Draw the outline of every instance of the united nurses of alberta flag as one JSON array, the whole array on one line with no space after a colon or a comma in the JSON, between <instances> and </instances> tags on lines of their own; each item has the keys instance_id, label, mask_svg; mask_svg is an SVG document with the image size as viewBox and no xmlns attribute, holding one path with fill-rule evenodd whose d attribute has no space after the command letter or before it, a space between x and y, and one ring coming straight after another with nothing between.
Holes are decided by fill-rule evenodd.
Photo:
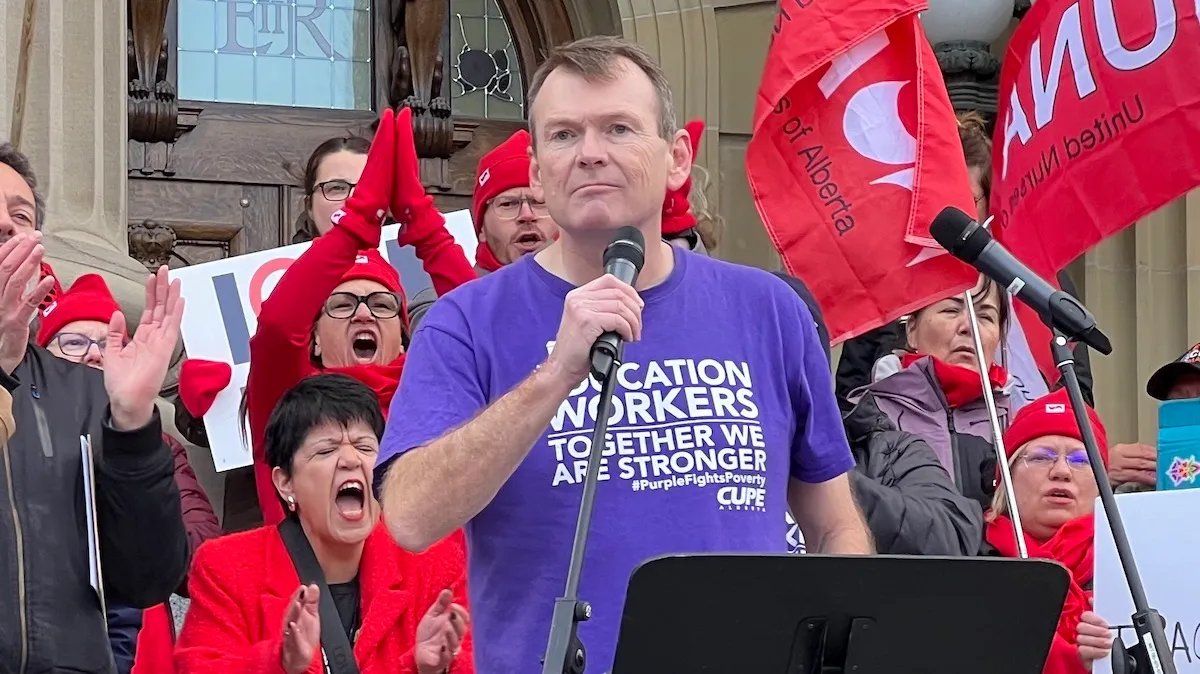
<instances>
[{"instance_id":1,"label":"united nurses of alberta flag","mask_svg":"<svg viewBox=\"0 0 1200 674\"><path fill-rule=\"evenodd\" d=\"M766 512L767 452L753 389L753 376L747 363L727 360L678 358L642 363L626 362L617 370L618 387L614 396L599 475L601 481L617 480L634 492L714 487L716 510ZM600 385L590 376L573 390L552 419L546 442L556 458L550 485L578 484L584 480L594 425L600 402ZM554 342L547 343L548 353Z\"/></svg>"},{"instance_id":2,"label":"united nurses of alberta flag","mask_svg":"<svg viewBox=\"0 0 1200 674\"><path fill-rule=\"evenodd\" d=\"M1200 184L1200 81L1194 70L1200 59L1200 2L1193 0L1039 0L1023 19L1009 43L1001 79L991 204L1000 225L995 236L1035 272L1049 279L1089 248Z\"/></svg>"}]
</instances>

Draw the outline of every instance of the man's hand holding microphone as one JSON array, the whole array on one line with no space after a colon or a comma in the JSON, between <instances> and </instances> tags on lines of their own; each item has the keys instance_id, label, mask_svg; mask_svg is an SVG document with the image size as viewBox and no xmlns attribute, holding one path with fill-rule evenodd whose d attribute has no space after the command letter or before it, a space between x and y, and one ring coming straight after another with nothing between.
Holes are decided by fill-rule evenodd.
<instances>
[{"instance_id":1,"label":"man's hand holding microphone","mask_svg":"<svg viewBox=\"0 0 1200 674\"><path fill-rule=\"evenodd\" d=\"M572 388L596 370L593 354L594 349L615 356L620 341L631 342L641 340L643 301L633 286L644 262L644 238L636 228L626 227L618 231L605 252L604 260L605 272L602 276L569 292L565 299L563 314L553 349L545 366L570 381Z\"/></svg>"}]
</instances>

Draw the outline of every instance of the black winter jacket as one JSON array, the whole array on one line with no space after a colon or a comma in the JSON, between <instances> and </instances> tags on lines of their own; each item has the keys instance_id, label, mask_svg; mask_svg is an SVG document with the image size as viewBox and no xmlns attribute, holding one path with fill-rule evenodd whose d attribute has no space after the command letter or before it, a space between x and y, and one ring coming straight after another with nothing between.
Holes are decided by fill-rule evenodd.
<instances>
[{"instance_id":1,"label":"black winter jacket","mask_svg":"<svg viewBox=\"0 0 1200 674\"><path fill-rule=\"evenodd\" d=\"M868 396L855 407L843 404L845 430L858 468L850 473L851 484L857 501L862 509L879 554L953 555L972 556L979 552L983 533L983 520L981 506L972 499L962 496L930 447L917 436L897 429Z\"/></svg>"},{"instance_id":2,"label":"black winter jacket","mask_svg":"<svg viewBox=\"0 0 1200 674\"><path fill-rule=\"evenodd\" d=\"M183 523L172 454L164 443L158 411L146 427L125 433L111 427L102 371L59 359L32 345L12 377L0 373L0 381L12 394L16 433L0 450L0 672L18 674L111 673L115 670L100 599L90 585L80 435L91 435L95 461L97 525L106 603L144 608L167 600L185 574L189 560L188 538Z\"/></svg>"}]
</instances>

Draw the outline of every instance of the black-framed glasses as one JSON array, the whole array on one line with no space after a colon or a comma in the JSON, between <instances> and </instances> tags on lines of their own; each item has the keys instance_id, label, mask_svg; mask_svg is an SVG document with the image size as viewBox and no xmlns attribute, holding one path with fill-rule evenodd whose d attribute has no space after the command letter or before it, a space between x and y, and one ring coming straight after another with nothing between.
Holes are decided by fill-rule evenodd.
<instances>
[{"instance_id":1,"label":"black-framed glasses","mask_svg":"<svg viewBox=\"0 0 1200 674\"><path fill-rule=\"evenodd\" d=\"M1065 459L1069 467L1073 470L1081 471L1090 468L1090 462L1086 450L1080 449L1064 454L1049 448L1034 448L1026 451L1021 458L1027 466L1034 469L1043 469L1047 470L1056 464L1060 458Z\"/></svg>"},{"instance_id":2,"label":"black-framed glasses","mask_svg":"<svg viewBox=\"0 0 1200 674\"><path fill-rule=\"evenodd\" d=\"M62 354L69 357L85 357L93 344L99 348L100 353L103 354L106 348L106 338L95 340L85 335L77 333L61 333L55 337L55 341Z\"/></svg>"},{"instance_id":3,"label":"black-framed glasses","mask_svg":"<svg viewBox=\"0 0 1200 674\"><path fill-rule=\"evenodd\" d=\"M372 316L377 319L388 319L398 317L401 305L398 295L387 291L378 291L363 295L347 292L336 292L330 295L323 307L325 314L331 318L338 319L348 319L353 317L360 305L366 305Z\"/></svg>"},{"instance_id":4,"label":"black-framed glasses","mask_svg":"<svg viewBox=\"0 0 1200 674\"><path fill-rule=\"evenodd\" d=\"M339 179L336 179L316 184L315 188L320 191L326 200L333 202L341 202L347 199L353 191L357 183Z\"/></svg>"},{"instance_id":5,"label":"black-framed glasses","mask_svg":"<svg viewBox=\"0 0 1200 674\"><path fill-rule=\"evenodd\" d=\"M520 213L523 204L528 204L534 216L540 218L548 216L548 211L544 201L539 201L529 197L496 197L489 201L490 208L502 219L515 219Z\"/></svg>"}]
</instances>

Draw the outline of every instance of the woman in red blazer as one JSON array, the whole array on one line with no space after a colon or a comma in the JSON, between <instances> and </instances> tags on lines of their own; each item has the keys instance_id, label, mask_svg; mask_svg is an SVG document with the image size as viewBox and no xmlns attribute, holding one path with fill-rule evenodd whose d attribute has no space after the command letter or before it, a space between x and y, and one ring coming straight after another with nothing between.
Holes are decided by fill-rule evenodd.
<instances>
[{"instance_id":1,"label":"woman in red blazer","mask_svg":"<svg viewBox=\"0 0 1200 674\"><path fill-rule=\"evenodd\" d=\"M174 655L179 674L218 672L289 674L395 673L416 674L473 674L464 585L465 544L460 532L420 554L407 553L393 542L380 519L378 503L371 496L371 477L385 423L376 396L364 383L343 374L320 374L301 381L281 398L264 431L264 448L277 494L289 512L283 523L209 541L199 548L190 575L191 604Z\"/></svg>"}]
</instances>

